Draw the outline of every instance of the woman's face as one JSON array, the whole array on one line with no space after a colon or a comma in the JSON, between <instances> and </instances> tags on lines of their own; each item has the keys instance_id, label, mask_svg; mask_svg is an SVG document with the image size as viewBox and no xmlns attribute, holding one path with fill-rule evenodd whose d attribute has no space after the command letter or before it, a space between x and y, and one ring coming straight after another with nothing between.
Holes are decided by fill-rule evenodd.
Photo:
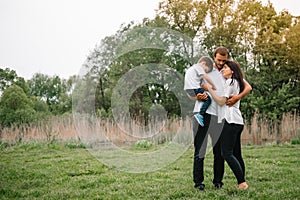
<instances>
[{"instance_id":1,"label":"woman's face","mask_svg":"<svg viewBox=\"0 0 300 200\"><path fill-rule=\"evenodd\" d=\"M223 77L227 79L230 78L231 78L231 77L233 73L233 70L232 72L231 67L230 69L226 63L223 67L222 72Z\"/></svg>"}]
</instances>

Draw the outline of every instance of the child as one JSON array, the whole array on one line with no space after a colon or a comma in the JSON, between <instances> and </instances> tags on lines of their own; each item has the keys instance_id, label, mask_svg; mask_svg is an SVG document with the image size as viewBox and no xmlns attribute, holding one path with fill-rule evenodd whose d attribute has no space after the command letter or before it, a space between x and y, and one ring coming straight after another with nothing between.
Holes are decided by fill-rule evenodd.
<instances>
[{"instance_id":1,"label":"child","mask_svg":"<svg viewBox=\"0 0 300 200\"><path fill-rule=\"evenodd\" d=\"M216 90L216 88L212 81L207 75L206 73L212 71L213 67L213 62L210 57L206 56L204 56L199 59L198 63L193 65L187 69L185 76L184 86L184 90L188 93L189 96L194 97L198 95L199 93L203 94L205 91L201 87L202 84L207 82L208 83L212 86L212 89ZM211 103L211 98L207 92L207 99L203 104L201 108L199 113L195 114L194 116L198 123L202 126L204 126L204 122L203 117L207 109Z\"/></svg>"}]
</instances>

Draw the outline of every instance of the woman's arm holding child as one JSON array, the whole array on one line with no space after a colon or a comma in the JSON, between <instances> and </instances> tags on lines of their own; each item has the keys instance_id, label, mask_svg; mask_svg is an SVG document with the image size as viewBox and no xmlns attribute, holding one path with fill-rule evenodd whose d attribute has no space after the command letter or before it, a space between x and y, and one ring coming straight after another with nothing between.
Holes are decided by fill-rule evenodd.
<instances>
[{"instance_id":1,"label":"woman's arm holding child","mask_svg":"<svg viewBox=\"0 0 300 200\"><path fill-rule=\"evenodd\" d=\"M216 90L217 89L212 80L208 75L204 74L203 73L203 78L210 84L213 90Z\"/></svg>"},{"instance_id":2,"label":"woman's arm holding child","mask_svg":"<svg viewBox=\"0 0 300 200\"><path fill-rule=\"evenodd\" d=\"M202 84L201 87L209 92L215 101L215 102L221 106L225 104L227 100L227 98L223 96L223 97L218 96L212 88L207 84Z\"/></svg>"}]
</instances>

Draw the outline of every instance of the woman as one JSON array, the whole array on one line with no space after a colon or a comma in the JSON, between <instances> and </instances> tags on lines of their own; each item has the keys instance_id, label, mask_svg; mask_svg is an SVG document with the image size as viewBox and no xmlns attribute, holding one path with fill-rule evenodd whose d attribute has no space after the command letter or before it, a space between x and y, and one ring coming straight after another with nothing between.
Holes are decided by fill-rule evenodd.
<instances>
[{"instance_id":1,"label":"woman","mask_svg":"<svg viewBox=\"0 0 300 200\"><path fill-rule=\"evenodd\" d=\"M221 120L225 120L223 129L220 137L221 145L221 150L223 158L224 158L233 172L237 180L239 189L247 189L248 185L245 180L245 168L244 163L241 152L241 148L240 137L244 126L243 119L240 109L240 101L236 102L233 106L230 107L225 104L227 100L230 96L238 94L244 90L244 81L242 72L238 63L234 61L226 61L226 62L222 70L222 76L226 79L224 89L224 96L221 97L216 94L213 89L206 84L201 87L208 90L211 94L214 99L221 107L218 115L220 123Z\"/></svg>"}]
</instances>

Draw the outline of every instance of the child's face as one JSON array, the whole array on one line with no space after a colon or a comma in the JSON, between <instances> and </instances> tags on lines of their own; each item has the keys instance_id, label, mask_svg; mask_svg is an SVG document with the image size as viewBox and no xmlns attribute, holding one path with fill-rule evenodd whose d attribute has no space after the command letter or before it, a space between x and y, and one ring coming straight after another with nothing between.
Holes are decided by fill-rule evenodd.
<instances>
[{"instance_id":1,"label":"child's face","mask_svg":"<svg viewBox=\"0 0 300 200\"><path fill-rule=\"evenodd\" d=\"M210 71L209 67L207 65L203 64L202 66L204 71L207 73Z\"/></svg>"}]
</instances>

